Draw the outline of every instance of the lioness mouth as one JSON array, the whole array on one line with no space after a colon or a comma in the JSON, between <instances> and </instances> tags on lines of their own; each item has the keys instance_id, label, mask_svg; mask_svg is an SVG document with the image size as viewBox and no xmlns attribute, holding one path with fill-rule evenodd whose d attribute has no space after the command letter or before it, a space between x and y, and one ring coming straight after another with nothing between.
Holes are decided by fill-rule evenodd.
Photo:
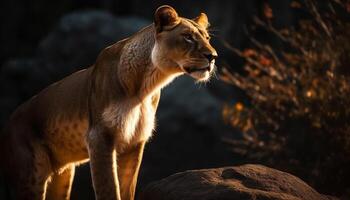
<instances>
[{"instance_id":1,"label":"lioness mouth","mask_svg":"<svg viewBox=\"0 0 350 200\"><path fill-rule=\"evenodd\" d=\"M198 68L192 67L184 68L186 72L190 74L191 73L199 71L210 71L210 66L209 66L202 68Z\"/></svg>"}]
</instances>

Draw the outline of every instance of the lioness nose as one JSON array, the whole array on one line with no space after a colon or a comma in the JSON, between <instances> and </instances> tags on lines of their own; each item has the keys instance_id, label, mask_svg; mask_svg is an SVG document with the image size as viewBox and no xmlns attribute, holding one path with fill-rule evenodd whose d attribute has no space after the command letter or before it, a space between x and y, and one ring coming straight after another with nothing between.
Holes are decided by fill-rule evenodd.
<instances>
[{"instance_id":1,"label":"lioness nose","mask_svg":"<svg viewBox=\"0 0 350 200\"><path fill-rule=\"evenodd\" d=\"M212 52L214 53L204 54L204 57L208 59L209 61L210 62L218 57L217 53L216 52Z\"/></svg>"}]
</instances>

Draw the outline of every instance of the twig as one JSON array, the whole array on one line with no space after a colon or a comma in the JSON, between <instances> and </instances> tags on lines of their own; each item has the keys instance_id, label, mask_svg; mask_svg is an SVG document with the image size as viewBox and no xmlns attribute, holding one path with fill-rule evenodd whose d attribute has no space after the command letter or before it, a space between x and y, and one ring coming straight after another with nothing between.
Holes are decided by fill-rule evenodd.
<instances>
[{"instance_id":1,"label":"twig","mask_svg":"<svg viewBox=\"0 0 350 200\"><path fill-rule=\"evenodd\" d=\"M280 60L276 54L272 49L271 46L267 45L268 44L263 44L254 38L250 38L250 41L258 47L263 50L264 50L269 53L278 65L278 66L281 70L285 70L286 68L286 67Z\"/></svg>"},{"instance_id":2,"label":"twig","mask_svg":"<svg viewBox=\"0 0 350 200\"><path fill-rule=\"evenodd\" d=\"M300 50L301 51L303 55L307 55L308 53L303 47L294 40L291 38L284 37L282 34L271 25L268 25L257 17L255 17L257 16L253 17L254 22L258 25L264 28L270 32L274 34L280 39L284 42L285 42L289 44L295 48Z\"/></svg>"},{"instance_id":3,"label":"twig","mask_svg":"<svg viewBox=\"0 0 350 200\"><path fill-rule=\"evenodd\" d=\"M314 2L312 1L314 0L307 0L306 3L311 9L312 13L314 16L316 20L320 25L323 29L329 38L332 38L332 35L330 30L322 18Z\"/></svg>"},{"instance_id":4,"label":"twig","mask_svg":"<svg viewBox=\"0 0 350 200\"><path fill-rule=\"evenodd\" d=\"M277 80L282 81L283 79L283 78L280 74L280 73L275 70L276 69L270 70L273 68L269 68L265 67L255 60L249 57L244 56L242 52L243 51L238 50L238 49L233 47L228 43L226 41L222 41L225 47L237 54L239 56L243 58L249 63L255 66L260 70L264 72L270 76L273 77L277 78Z\"/></svg>"}]
</instances>

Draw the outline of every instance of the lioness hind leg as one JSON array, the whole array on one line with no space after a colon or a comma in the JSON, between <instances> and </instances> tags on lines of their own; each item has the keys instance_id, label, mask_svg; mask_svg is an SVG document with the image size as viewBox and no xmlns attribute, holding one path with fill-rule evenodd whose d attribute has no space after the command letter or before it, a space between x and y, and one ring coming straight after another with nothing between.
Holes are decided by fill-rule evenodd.
<instances>
[{"instance_id":1,"label":"lioness hind leg","mask_svg":"<svg viewBox=\"0 0 350 200\"><path fill-rule=\"evenodd\" d=\"M16 200L45 200L45 197L47 181L51 173L51 165L47 154L44 148L40 145L35 145L30 149L25 149L27 151L26 153L18 154L17 162L15 166L15 169L12 180L14 184L14 195ZM21 149L23 153L24 149Z\"/></svg>"},{"instance_id":2,"label":"lioness hind leg","mask_svg":"<svg viewBox=\"0 0 350 200\"><path fill-rule=\"evenodd\" d=\"M71 189L74 177L75 170L75 166L73 165L64 170L63 172L59 173L54 173L51 177L51 181L48 185L46 196L46 200L66 200L70 199L70 197Z\"/></svg>"}]
</instances>

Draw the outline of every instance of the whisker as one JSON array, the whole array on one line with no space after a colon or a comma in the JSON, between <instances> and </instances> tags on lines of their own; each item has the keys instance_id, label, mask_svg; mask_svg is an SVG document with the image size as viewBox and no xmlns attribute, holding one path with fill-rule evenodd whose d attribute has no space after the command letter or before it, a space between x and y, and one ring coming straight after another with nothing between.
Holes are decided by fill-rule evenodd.
<instances>
[{"instance_id":1,"label":"whisker","mask_svg":"<svg viewBox=\"0 0 350 200\"><path fill-rule=\"evenodd\" d=\"M214 79L219 80L219 78L217 74L218 68L217 69L217 65L214 64L214 68L212 74L213 78L216 78Z\"/></svg>"},{"instance_id":2,"label":"whisker","mask_svg":"<svg viewBox=\"0 0 350 200\"><path fill-rule=\"evenodd\" d=\"M203 61L203 58L191 58L189 59L188 60Z\"/></svg>"},{"instance_id":3,"label":"whisker","mask_svg":"<svg viewBox=\"0 0 350 200\"><path fill-rule=\"evenodd\" d=\"M214 31L219 32L221 30L217 28L211 28L211 27L206 31L210 32Z\"/></svg>"}]
</instances>

